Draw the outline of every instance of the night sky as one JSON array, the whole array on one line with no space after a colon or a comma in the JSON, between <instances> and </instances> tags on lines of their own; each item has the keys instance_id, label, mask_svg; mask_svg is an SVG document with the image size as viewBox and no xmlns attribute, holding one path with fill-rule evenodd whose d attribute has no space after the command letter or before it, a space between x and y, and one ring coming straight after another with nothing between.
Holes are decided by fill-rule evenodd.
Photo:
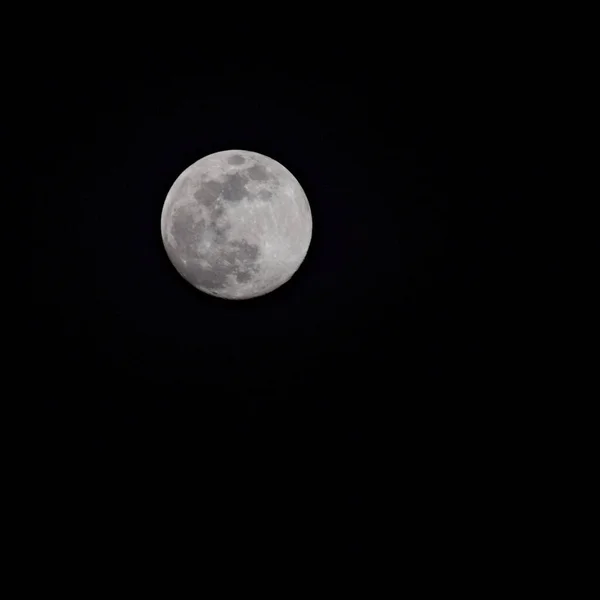
<instances>
[{"instance_id":1,"label":"night sky","mask_svg":"<svg viewBox=\"0 0 600 600\"><path fill-rule=\"evenodd\" d=\"M434 478L438 491L459 477L444 457L482 457L478 449L497 434L515 400L514 391L526 342L522 332L525 275L516 242L523 232L520 217L539 176L533 149L535 104L527 93L531 78L504 70L501 59L445 60L441 49L416 48L395 58L384 48L339 43L326 51L269 52L238 47L206 61L206 48L189 43L166 48L149 40L129 46L125 38L118 43L59 48L40 53L26 82L22 106L36 141L24 150L35 165L36 194L28 198L34 242L30 258L29 360L37 400L33 418L39 431L39 474L117 505L115 498L169 496L170 502L194 505L196 492L205 498L220 493L195 487L212 478L240 488L225 501L251 497L266 486L277 490L269 502L281 506L291 497L325 511L358 515L366 504L378 476L390 483L413 476L425 485ZM275 158L294 174L307 194L313 215L313 238L307 257L291 280L267 296L232 303L197 291L178 274L165 254L160 233L160 213L169 187L183 170L205 155L225 149L247 149ZM434 502L435 496L412 489L414 504ZM494 459L492 453L479 465L484 473ZM349 532L346 544L358 544Z\"/></svg>"}]
</instances>

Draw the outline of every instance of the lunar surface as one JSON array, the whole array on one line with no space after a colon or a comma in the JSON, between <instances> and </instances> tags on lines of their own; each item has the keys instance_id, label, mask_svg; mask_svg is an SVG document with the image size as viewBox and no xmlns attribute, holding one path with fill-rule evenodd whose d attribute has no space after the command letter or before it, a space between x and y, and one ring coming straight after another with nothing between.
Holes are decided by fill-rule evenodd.
<instances>
[{"instance_id":1,"label":"lunar surface","mask_svg":"<svg viewBox=\"0 0 600 600\"><path fill-rule=\"evenodd\" d=\"M290 279L305 258L312 236L312 216L306 195L295 177L277 161L258 153L240 150L229 150L208 155L187 168L175 181L168 194L163 207L161 223L162 239L169 258L182 276L196 288L209 294L228 299L246 299L269 293Z\"/></svg>"}]
</instances>

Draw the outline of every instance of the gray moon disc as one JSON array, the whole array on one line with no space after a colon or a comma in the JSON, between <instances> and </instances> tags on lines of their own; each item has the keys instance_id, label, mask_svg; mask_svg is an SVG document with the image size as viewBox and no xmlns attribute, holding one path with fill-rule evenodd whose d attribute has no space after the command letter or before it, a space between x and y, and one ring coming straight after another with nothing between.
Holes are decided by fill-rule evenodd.
<instances>
[{"instance_id":1,"label":"gray moon disc","mask_svg":"<svg viewBox=\"0 0 600 600\"><path fill-rule=\"evenodd\" d=\"M209 294L228 299L245 299L267 294L288 281L297 270L307 254L312 234L312 216L307 198L297 179L280 163L262 154L241 150L228 150L209 155L197 161L180 174L169 191L162 210L161 229L164 246L171 261L180 274L196 288Z\"/></svg>"}]
</instances>

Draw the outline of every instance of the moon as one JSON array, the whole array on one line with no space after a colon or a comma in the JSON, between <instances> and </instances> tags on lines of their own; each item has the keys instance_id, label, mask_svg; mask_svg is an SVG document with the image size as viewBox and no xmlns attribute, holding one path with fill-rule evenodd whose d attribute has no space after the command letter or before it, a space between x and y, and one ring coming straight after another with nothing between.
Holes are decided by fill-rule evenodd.
<instances>
[{"instance_id":1,"label":"moon","mask_svg":"<svg viewBox=\"0 0 600 600\"><path fill-rule=\"evenodd\" d=\"M161 230L164 247L172 263L180 274L198 290L224 299L247 299L267 294L288 281L299 268L308 251L312 234L312 216L307 197L297 179L282 165L270 157L254 152L242 150L227 150L205 156L183 171L170 188L163 206L161 221Z\"/></svg>"}]
</instances>

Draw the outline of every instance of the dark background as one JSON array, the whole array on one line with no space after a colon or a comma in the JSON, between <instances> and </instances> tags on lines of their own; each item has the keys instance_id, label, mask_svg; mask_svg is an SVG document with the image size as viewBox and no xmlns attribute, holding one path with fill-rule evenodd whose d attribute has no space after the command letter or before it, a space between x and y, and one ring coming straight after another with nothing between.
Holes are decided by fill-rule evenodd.
<instances>
[{"instance_id":1,"label":"dark background","mask_svg":"<svg viewBox=\"0 0 600 600\"><path fill-rule=\"evenodd\" d=\"M201 503L225 504L237 515L256 503L264 511L287 511L292 504L357 523L369 505L387 502L384 489L404 489L405 500L428 511L443 493L446 507L465 504L461 490L476 488L480 507L497 483L499 465L525 438L535 408L521 402L542 306L533 311L528 290L544 277L544 267L525 267L520 242L529 232L524 214L543 177L539 153L543 107L538 102L540 67L520 56L517 69L504 52L450 52L446 40L368 43L357 35L323 45L300 44L292 34L277 45L160 44L155 38L84 40L39 48L23 83L16 118L36 139L22 149L34 167L34 192L25 203L31 208L30 282L27 359L35 368L26 385L33 395L34 450L41 489L70 506L102 505L127 518L160 499L175 511ZM306 260L291 281L267 296L238 303L198 293L177 274L164 252L160 234L160 211L171 184L186 167L209 153L234 148L254 150L280 161L297 177L311 202L314 235ZM356 524L339 537L348 547L360 547Z\"/></svg>"}]
</instances>

